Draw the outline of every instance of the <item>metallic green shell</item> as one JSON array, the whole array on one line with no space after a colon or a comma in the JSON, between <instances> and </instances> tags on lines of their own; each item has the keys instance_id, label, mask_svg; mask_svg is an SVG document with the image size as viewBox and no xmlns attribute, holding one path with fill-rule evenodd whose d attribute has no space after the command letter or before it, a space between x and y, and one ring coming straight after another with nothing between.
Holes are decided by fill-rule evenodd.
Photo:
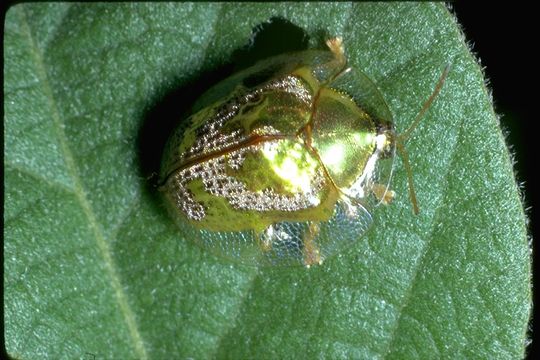
<instances>
[{"instance_id":1,"label":"metallic green shell","mask_svg":"<svg viewBox=\"0 0 540 360\"><path fill-rule=\"evenodd\" d=\"M267 254L274 262L281 257L300 257L306 232L315 224L322 233L342 232L348 238L360 236L372 220L365 208L374 202L367 189L373 182L388 184L392 166L374 167L375 162L382 160L378 138L380 126L390 124L389 110L380 110L380 94L366 76L360 75L348 81L343 76L329 84L338 70L332 53L311 51L293 55L277 57L257 65L222 82L205 94L196 106L196 111L173 134L165 151L161 174L166 201L181 219L202 232L202 241L208 248L219 247L221 252L242 258L258 259L261 251L260 242L270 235L276 249ZM325 256L337 247L340 236L328 236L325 243L319 243ZM368 113L358 102L365 101L368 109L379 109ZM349 90L363 85L365 90L355 93Z\"/></svg>"}]
</instances>

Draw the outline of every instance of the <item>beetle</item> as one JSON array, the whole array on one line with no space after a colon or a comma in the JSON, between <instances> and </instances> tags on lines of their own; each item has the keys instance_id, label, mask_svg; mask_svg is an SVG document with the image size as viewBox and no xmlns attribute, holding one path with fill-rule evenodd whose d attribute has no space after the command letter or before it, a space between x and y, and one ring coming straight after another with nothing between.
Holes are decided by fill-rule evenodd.
<instances>
[{"instance_id":1,"label":"beetle","mask_svg":"<svg viewBox=\"0 0 540 360\"><path fill-rule=\"evenodd\" d=\"M408 158L404 144L441 89L450 68L445 69L433 92L412 124L403 134L396 134L390 111L376 86L365 74L348 66L341 37L327 39L328 50L310 50L270 58L224 80L206 92L197 102L191 115L174 131L165 148L161 168L161 187L168 208L187 236L213 252L237 259L243 263L269 265L316 265L362 235L372 222L371 209L379 204L387 204L393 200L394 193L389 187L396 149L400 152L408 175L409 192L414 212L419 213Z\"/></svg>"}]
</instances>

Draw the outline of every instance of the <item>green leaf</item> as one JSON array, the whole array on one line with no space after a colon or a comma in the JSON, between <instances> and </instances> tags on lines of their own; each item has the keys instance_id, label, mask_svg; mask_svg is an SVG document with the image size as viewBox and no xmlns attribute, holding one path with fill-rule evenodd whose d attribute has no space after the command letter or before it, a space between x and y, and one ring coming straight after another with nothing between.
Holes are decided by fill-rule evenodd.
<instances>
[{"instance_id":1,"label":"green leaf","mask_svg":"<svg viewBox=\"0 0 540 360\"><path fill-rule=\"evenodd\" d=\"M452 14L440 3L339 3L215 4L18 4L6 13L4 44L4 90L5 192L4 235L5 335L8 354L17 358L177 358L518 358L524 355L531 302L530 285L530 257L524 213L509 156L479 65L470 53ZM389 103L399 131L407 127L431 92L446 63L453 66L442 91L408 145L421 212L419 216L412 215L403 163L397 159L393 186L399 196L392 205L374 209L375 226L349 250L313 269L255 269L218 260L182 238L146 178L159 162L159 140L204 89L232 72L238 56L247 54L253 28L263 29L271 18L286 30L272 36L277 47L299 39L292 28L310 35L309 47L320 47L325 35L342 35L350 62L372 77Z\"/></svg>"}]
</instances>

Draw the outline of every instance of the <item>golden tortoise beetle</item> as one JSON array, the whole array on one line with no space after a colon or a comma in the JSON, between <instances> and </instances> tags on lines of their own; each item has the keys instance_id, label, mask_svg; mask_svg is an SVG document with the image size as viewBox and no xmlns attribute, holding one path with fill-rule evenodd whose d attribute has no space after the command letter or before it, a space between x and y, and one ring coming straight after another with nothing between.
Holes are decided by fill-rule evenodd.
<instances>
[{"instance_id":1,"label":"golden tortoise beetle","mask_svg":"<svg viewBox=\"0 0 540 360\"><path fill-rule=\"evenodd\" d=\"M244 263L268 265L321 264L324 259L358 238L367 230L372 221L369 209L380 203L388 204L395 195L388 187L396 148L400 151L408 174L410 196L415 214L418 209L404 143L440 90L448 71L447 67L432 94L408 130L399 136L395 133L391 114L380 92L366 75L347 66L341 38L327 40L328 51L307 51L273 57L228 78L207 91L198 101L191 116L176 129L165 147L160 177L165 200L186 235L213 252L237 259Z\"/></svg>"}]
</instances>

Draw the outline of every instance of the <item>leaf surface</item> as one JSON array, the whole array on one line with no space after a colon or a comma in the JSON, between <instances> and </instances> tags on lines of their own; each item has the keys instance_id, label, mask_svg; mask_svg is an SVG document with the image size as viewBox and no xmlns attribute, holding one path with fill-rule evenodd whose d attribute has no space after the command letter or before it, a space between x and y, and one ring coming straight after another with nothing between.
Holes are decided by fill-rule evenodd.
<instances>
[{"instance_id":1,"label":"leaf surface","mask_svg":"<svg viewBox=\"0 0 540 360\"><path fill-rule=\"evenodd\" d=\"M256 358L518 358L523 356L530 308L530 258L524 212L512 170L512 164L479 66L469 51L452 14L442 4L340 3L216 4L19 4L6 13L4 44L4 165L5 173L4 232L5 338L9 355L26 360L46 356L57 358ZM376 82L394 114L397 130L405 130L432 91L446 63L453 66L442 92L407 145L422 213L414 217L408 200L406 176L401 161L397 159L393 186L399 196L392 205L374 210L375 225L351 249L313 269L254 269L217 260L181 237L145 177L159 164L159 141L206 87L230 74L252 38L252 30L280 17L290 23L270 39L281 45L304 40L290 29L299 29L309 36L309 47L320 47L325 35L343 35L350 64L359 67Z\"/></svg>"}]
</instances>

